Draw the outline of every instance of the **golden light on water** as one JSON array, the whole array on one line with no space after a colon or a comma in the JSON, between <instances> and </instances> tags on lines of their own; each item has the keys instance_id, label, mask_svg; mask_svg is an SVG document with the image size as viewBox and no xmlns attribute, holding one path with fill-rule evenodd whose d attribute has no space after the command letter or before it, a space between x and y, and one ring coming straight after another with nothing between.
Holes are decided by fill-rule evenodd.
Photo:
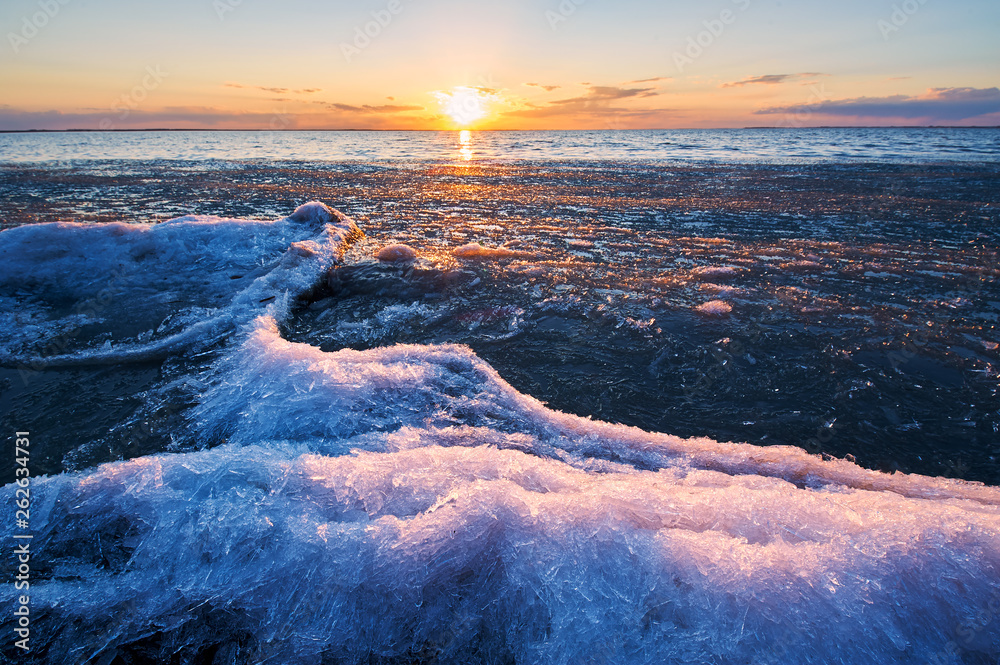
<instances>
[{"instance_id":1,"label":"golden light on water","mask_svg":"<svg viewBox=\"0 0 1000 665\"><path fill-rule=\"evenodd\" d=\"M471 161L473 155L472 146L472 135L470 130L461 130L459 136L460 154L465 161Z\"/></svg>"}]
</instances>

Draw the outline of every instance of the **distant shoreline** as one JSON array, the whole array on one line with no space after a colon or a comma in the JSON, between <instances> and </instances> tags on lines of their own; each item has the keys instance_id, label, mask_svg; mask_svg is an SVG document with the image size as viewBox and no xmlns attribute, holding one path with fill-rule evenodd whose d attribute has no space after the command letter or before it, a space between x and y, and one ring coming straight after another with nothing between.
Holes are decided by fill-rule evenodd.
<instances>
[{"instance_id":1,"label":"distant shoreline","mask_svg":"<svg viewBox=\"0 0 1000 665\"><path fill-rule=\"evenodd\" d=\"M10 130L0 129L0 134L78 133L126 133L149 132L258 132L281 133L308 132L445 132L464 131L459 129L379 129L333 128L275 129L261 128L252 129L242 128L146 128L124 129L96 129L74 128L72 129L36 129ZM902 126L822 126L800 127L760 126L706 128L657 128L635 129L533 129L525 130L503 129L478 129L470 131L485 132L585 132L626 131L708 131L838 129L887 129L910 130L937 129L1000 129L1000 125L992 126L965 126L931 125L915 126L906 125Z\"/></svg>"}]
</instances>

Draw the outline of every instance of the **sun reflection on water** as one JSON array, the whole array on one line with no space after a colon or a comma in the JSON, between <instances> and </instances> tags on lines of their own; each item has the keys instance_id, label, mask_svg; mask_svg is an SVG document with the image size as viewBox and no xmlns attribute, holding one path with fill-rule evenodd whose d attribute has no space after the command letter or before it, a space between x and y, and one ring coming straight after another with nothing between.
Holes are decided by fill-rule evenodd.
<instances>
[{"instance_id":1,"label":"sun reflection on water","mask_svg":"<svg viewBox=\"0 0 1000 665\"><path fill-rule=\"evenodd\" d=\"M472 143L472 135L470 130L461 130L459 136L459 145L460 147L459 152L464 161L471 161L473 156Z\"/></svg>"}]
</instances>

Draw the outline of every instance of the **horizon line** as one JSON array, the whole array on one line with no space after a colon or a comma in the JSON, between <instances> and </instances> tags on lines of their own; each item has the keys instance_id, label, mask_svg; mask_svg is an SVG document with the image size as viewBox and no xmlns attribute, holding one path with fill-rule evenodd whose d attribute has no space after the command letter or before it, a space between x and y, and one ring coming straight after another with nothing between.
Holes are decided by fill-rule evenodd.
<instances>
[{"instance_id":1,"label":"horizon line","mask_svg":"<svg viewBox=\"0 0 1000 665\"><path fill-rule=\"evenodd\" d=\"M798 127L755 125L756 126L699 127L599 129L505 129L501 128L465 129L394 129L372 128L292 128L284 129L262 128L212 128L208 127L188 128L161 128L157 127L109 129L71 128L65 129L0 129L0 134L57 133L117 133L140 132L257 132L281 133L294 132L459 132L463 131L484 132L607 132L634 131L685 131L756 130L849 129L1000 129L1000 125L819 125Z\"/></svg>"}]
</instances>

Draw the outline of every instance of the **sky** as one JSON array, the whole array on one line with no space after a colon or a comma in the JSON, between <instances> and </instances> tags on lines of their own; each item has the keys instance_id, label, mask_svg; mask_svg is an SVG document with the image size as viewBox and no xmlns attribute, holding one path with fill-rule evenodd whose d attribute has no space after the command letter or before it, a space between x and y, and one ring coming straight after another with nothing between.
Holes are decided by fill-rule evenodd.
<instances>
[{"instance_id":1,"label":"sky","mask_svg":"<svg viewBox=\"0 0 1000 665\"><path fill-rule=\"evenodd\" d=\"M182 128L254 129L613 129L771 126L1000 125L1000 3L995 0L712 0L705 2L662 0L281 0L4 0L0 7L0 130Z\"/></svg>"}]
</instances>

